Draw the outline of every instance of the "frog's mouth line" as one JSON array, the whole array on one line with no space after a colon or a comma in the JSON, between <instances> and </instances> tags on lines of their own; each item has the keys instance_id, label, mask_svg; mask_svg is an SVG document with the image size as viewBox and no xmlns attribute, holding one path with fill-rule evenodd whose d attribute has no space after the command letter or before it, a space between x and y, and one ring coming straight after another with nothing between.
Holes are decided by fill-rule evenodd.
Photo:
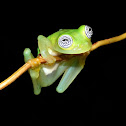
<instances>
[{"instance_id":1,"label":"frog's mouth line","mask_svg":"<svg viewBox=\"0 0 126 126\"><path fill-rule=\"evenodd\" d=\"M87 55L88 54L89 56L90 52L91 51L85 51L87 52L76 54L64 54L63 53L57 56L64 56L62 55L66 56L70 56L71 55L72 58L72 56L83 55ZM38 56L42 56L39 50L38 52Z\"/></svg>"}]
</instances>

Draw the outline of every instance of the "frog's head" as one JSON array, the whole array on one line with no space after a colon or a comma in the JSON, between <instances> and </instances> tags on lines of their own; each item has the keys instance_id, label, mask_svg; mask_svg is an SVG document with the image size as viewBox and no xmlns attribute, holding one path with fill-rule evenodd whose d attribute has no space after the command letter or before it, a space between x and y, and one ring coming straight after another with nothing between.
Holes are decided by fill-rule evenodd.
<instances>
[{"instance_id":1,"label":"frog's head","mask_svg":"<svg viewBox=\"0 0 126 126\"><path fill-rule=\"evenodd\" d=\"M92 46L91 39L91 37L93 33L92 28L86 25L83 25L81 26L77 29L66 29L58 31L55 35L58 37L55 37L55 42L56 43L52 42L54 46L54 49L59 52L61 53L68 54L78 54L86 52L90 50Z\"/></svg>"}]
</instances>

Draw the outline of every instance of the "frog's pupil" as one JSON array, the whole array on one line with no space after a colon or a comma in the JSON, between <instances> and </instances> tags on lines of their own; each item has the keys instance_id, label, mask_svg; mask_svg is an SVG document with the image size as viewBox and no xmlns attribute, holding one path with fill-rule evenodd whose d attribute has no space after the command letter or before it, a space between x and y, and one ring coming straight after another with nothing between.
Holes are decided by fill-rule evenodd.
<instances>
[{"instance_id":1,"label":"frog's pupil","mask_svg":"<svg viewBox=\"0 0 126 126\"><path fill-rule=\"evenodd\" d=\"M63 39L63 41L68 41L68 39Z\"/></svg>"},{"instance_id":2,"label":"frog's pupil","mask_svg":"<svg viewBox=\"0 0 126 126\"><path fill-rule=\"evenodd\" d=\"M91 28L89 28L89 31L91 31Z\"/></svg>"}]
</instances>

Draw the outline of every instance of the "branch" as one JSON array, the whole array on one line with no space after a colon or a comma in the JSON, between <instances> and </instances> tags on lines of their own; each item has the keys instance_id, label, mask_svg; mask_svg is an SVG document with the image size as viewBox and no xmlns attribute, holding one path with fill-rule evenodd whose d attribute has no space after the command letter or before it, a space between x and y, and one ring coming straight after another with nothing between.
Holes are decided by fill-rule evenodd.
<instances>
[{"instance_id":1,"label":"branch","mask_svg":"<svg viewBox=\"0 0 126 126\"><path fill-rule=\"evenodd\" d=\"M92 51L96 49L101 46L106 45L120 41L126 38L126 33L122 34L122 35L110 38L109 39L101 40L93 44L92 47L90 51Z\"/></svg>"},{"instance_id":2,"label":"branch","mask_svg":"<svg viewBox=\"0 0 126 126\"><path fill-rule=\"evenodd\" d=\"M32 66L28 63L25 64L21 67L9 77L2 82L0 84L0 90L1 90L9 85L13 82L25 72Z\"/></svg>"},{"instance_id":3,"label":"branch","mask_svg":"<svg viewBox=\"0 0 126 126\"><path fill-rule=\"evenodd\" d=\"M9 85L13 82L25 72L30 68L34 68L33 69L40 65L41 64L46 62L41 56L37 56L39 57L30 60L26 63L20 68L9 77L7 79L0 83L0 90L1 90ZM96 49L101 46L117 42L122 40L126 38L126 33L122 34L122 35L107 39L103 40L101 40L93 44L91 49L90 52ZM63 59L59 57L55 57L57 61L61 61ZM85 55L89 55L89 53L85 53Z\"/></svg>"}]
</instances>

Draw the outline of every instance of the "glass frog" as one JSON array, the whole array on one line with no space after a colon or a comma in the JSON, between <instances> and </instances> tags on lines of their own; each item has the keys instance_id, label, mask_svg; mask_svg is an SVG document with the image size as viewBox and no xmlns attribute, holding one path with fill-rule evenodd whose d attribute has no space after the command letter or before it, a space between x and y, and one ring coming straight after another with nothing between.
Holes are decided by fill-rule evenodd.
<instances>
[{"instance_id":1,"label":"glass frog","mask_svg":"<svg viewBox=\"0 0 126 126\"><path fill-rule=\"evenodd\" d=\"M60 81L56 89L57 92L59 93L63 93L69 86L76 77L80 72L83 68L85 64L86 57L83 55L82 54L89 51L91 49L92 45L91 41L91 37L93 33L92 28L86 25L82 25L77 29L61 29L58 31L47 37L40 35L38 37L38 54L42 56L47 62L45 64L41 64L38 68L28 70L32 80L34 89L34 93L37 95L40 94L41 90L42 87L46 87L51 85L52 84L63 74L63 76ZM30 49L28 48L27 47L24 51L24 59L26 63L29 59L33 59L34 57L32 54ZM59 61L61 62L56 62L56 60L54 56L64 55L71 56L68 54L74 55L73 57L67 60Z\"/></svg>"}]
</instances>

